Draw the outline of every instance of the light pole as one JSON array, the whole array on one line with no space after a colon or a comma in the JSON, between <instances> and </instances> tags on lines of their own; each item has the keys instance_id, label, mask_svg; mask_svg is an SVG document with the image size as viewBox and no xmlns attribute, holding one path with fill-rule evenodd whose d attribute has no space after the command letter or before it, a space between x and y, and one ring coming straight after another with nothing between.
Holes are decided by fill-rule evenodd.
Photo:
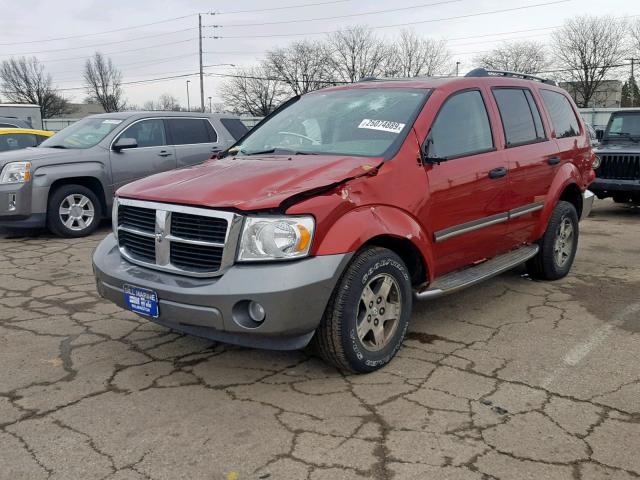
<instances>
[{"instance_id":1,"label":"light pole","mask_svg":"<svg viewBox=\"0 0 640 480\"><path fill-rule=\"evenodd\" d=\"M209 103L209 107L210 113L214 113L212 111L212 97L210 96L208 97Z\"/></svg>"},{"instance_id":2,"label":"light pole","mask_svg":"<svg viewBox=\"0 0 640 480\"><path fill-rule=\"evenodd\" d=\"M460 63L458 60L456 63L456 77L459 76L459 69Z\"/></svg>"},{"instance_id":3,"label":"light pole","mask_svg":"<svg viewBox=\"0 0 640 480\"><path fill-rule=\"evenodd\" d=\"M187 97L187 104L188 108L187 108L190 113L190 103L189 90L189 86L190 80L188 80L186 81Z\"/></svg>"}]
</instances>

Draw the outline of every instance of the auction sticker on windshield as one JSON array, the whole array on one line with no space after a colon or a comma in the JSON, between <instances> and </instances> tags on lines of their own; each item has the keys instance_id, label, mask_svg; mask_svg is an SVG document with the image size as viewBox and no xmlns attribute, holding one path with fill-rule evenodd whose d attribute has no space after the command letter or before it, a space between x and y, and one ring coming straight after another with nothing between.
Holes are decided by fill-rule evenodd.
<instances>
[{"instance_id":1,"label":"auction sticker on windshield","mask_svg":"<svg viewBox=\"0 0 640 480\"><path fill-rule=\"evenodd\" d=\"M369 129L389 132L394 133L400 133L405 126L405 124L392 121L378 120L367 119L363 119L357 128Z\"/></svg>"},{"instance_id":2,"label":"auction sticker on windshield","mask_svg":"<svg viewBox=\"0 0 640 480\"><path fill-rule=\"evenodd\" d=\"M158 301L157 293L155 291L125 284L123 288L125 303L128 309L136 313L156 318L159 316Z\"/></svg>"}]
</instances>

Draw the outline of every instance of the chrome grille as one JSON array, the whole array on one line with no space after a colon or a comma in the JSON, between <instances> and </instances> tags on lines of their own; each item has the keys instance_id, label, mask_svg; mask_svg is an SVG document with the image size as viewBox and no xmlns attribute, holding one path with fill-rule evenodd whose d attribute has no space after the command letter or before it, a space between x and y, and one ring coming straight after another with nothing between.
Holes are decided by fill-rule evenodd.
<instances>
[{"instance_id":1,"label":"chrome grille","mask_svg":"<svg viewBox=\"0 0 640 480\"><path fill-rule=\"evenodd\" d=\"M601 165L596 171L596 175L598 178L609 179L632 180L640 180L640 155L615 155L603 154L599 155L601 159Z\"/></svg>"},{"instance_id":2,"label":"chrome grille","mask_svg":"<svg viewBox=\"0 0 640 480\"><path fill-rule=\"evenodd\" d=\"M133 263L156 269L185 275L201 277L221 275L233 263L242 220L240 215L229 212L177 205L118 198L114 206L114 229L117 235L119 248L122 256Z\"/></svg>"}]
</instances>

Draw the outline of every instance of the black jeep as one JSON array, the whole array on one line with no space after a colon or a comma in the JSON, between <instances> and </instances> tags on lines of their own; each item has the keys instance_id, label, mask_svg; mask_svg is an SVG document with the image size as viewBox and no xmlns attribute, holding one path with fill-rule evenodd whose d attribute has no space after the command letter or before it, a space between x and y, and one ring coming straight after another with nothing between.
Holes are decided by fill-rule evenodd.
<instances>
[{"instance_id":1,"label":"black jeep","mask_svg":"<svg viewBox=\"0 0 640 480\"><path fill-rule=\"evenodd\" d=\"M597 132L602 142L595 150L600 162L594 164L596 179L589 188L600 198L612 197L615 202L640 204L640 109L625 109L613 113L610 118L605 130Z\"/></svg>"}]
</instances>

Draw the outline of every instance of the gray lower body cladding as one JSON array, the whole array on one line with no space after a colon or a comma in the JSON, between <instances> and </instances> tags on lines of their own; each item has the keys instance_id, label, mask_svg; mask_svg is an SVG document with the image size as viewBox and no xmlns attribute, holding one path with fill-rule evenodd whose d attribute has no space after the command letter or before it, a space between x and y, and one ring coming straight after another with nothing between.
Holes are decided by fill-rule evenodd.
<instances>
[{"instance_id":1,"label":"gray lower body cladding","mask_svg":"<svg viewBox=\"0 0 640 480\"><path fill-rule=\"evenodd\" d=\"M159 316L150 320L178 331L223 342L253 347L287 350L301 348L309 342L323 315L330 296L340 276L353 254L326 255L290 262L234 265L221 276L213 278L192 278L133 265L122 258L114 236L110 234L99 245L94 253L93 264L98 290L101 296L125 308L124 285L132 285L153 290L158 294ZM242 307L249 301L259 302L267 313L263 323L247 326Z\"/></svg>"}]
</instances>

